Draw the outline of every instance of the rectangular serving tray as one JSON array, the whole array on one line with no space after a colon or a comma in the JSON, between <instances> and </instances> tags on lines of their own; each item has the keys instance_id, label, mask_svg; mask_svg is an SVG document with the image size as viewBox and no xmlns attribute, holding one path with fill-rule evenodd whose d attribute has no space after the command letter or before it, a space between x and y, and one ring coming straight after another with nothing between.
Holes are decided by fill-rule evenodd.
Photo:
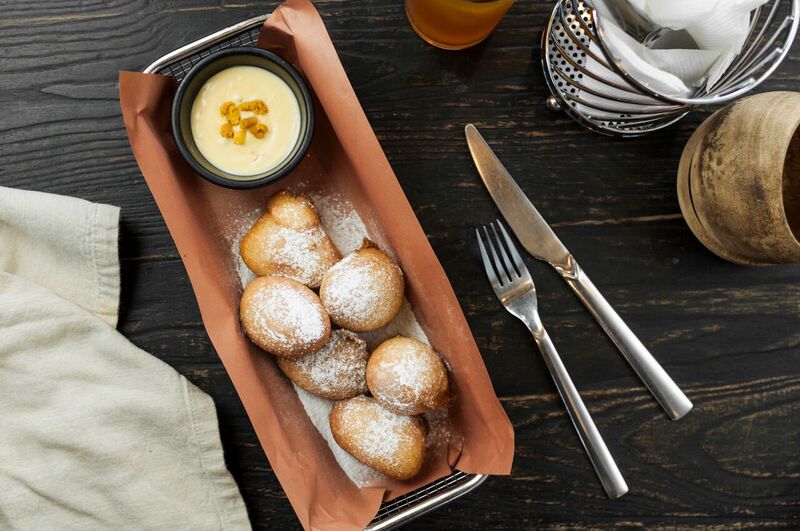
<instances>
[{"instance_id":1,"label":"rectangular serving tray","mask_svg":"<svg viewBox=\"0 0 800 531\"><path fill-rule=\"evenodd\" d=\"M477 488L489 476L480 474L471 474L457 471L452 474L381 505L379 512L365 531L384 531L396 528L414 519L445 505ZM232 47L255 46L258 40L262 25L269 15L263 15L242 21L201 38L166 54L154 61L143 70L144 73L158 74L171 76L179 81L202 59L218 51Z\"/></svg>"}]
</instances>

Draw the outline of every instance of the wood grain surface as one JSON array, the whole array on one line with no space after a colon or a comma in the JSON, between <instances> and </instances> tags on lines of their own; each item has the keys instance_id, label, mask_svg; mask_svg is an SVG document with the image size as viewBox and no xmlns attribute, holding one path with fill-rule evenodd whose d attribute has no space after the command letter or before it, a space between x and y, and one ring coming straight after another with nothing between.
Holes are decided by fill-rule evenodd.
<instances>
[{"instance_id":1,"label":"wood grain surface","mask_svg":"<svg viewBox=\"0 0 800 531\"><path fill-rule=\"evenodd\" d=\"M361 102L463 306L498 393L516 429L517 451L512 477L492 478L475 492L409 525L414 529L657 528L800 528L800 266L748 268L725 263L706 250L693 236L680 216L674 187L679 156L688 137L709 112L696 112L666 131L630 141L597 136L545 108L546 88L539 69L539 42L552 2L519 0L489 40L465 52L445 52L426 45L408 28L401 0L321 0L316 2ZM0 7L0 184L75 196L122 206L121 248L123 289L120 330L136 344L168 363L213 396L218 407L227 461L240 486L255 528L295 529L298 523L258 444L239 401L206 336L183 265L129 150L117 98L117 74L120 69L139 70L162 54L221 27L273 9L272 2L129 0L2 0ZM532 259L529 264L539 289L542 317L631 488L629 495L615 502L605 499L532 341L522 326L501 309L484 278L470 229L498 216L469 159L462 128L473 121L613 305L696 404L694 411L678 423L669 421L576 298L554 272ZM800 50L798 46L761 90L800 89Z\"/></svg>"}]
</instances>

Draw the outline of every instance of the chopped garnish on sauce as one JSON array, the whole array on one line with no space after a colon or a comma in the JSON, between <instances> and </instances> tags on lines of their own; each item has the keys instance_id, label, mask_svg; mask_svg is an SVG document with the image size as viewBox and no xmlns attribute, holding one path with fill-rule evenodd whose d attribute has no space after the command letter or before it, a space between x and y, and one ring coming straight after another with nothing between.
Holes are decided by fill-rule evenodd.
<instances>
[{"instance_id":1,"label":"chopped garnish on sauce","mask_svg":"<svg viewBox=\"0 0 800 531\"><path fill-rule=\"evenodd\" d=\"M268 107L262 100L258 99L253 101L244 102L238 106L241 111L249 111L254 113L258 115L262 115L268 113Z\"/></svg>"},{"instance_id":2,"label":"chopped garnish on sauce","mask_svg":"<svg viewBox=\"0 0 800 531\"><path fill-rule=\"evenodd\" d=\"M249 129L259 123L257 118L253 117L247 117L249 118L244 118L240 120L239 126L243 129Z\"/></svg>"},{"instance_id":3,"label":"chopped garnish on sauce","mask_svg":"<svg viewBox=\"0 0 800 531\"><path fill-rule=\"evenodd\" d=\"M233 125L237 125L240 121L240 112L237 107L233 107L228 109L226 116L228 122Z\"/></svg>"},{"instance_id":4,"label":"chopped garnish on sauce","mask_svg":"<svg viewBox=\"0 0 800 531\"><path fill-rule=\"evenodd\" d=\"M220 135L224 138L232 138L235 144L240 145L245 144L247 131L250 131L258 139L264 138L269 129L267 125L262 123L254 116L242 118L241 112L251 112L257 115L262 115L268 113L268 107L261 99L244 102L237 106L233 101L226 101L220 107L220 114L226 118L226 122L220 127ZM238 126L238 130L234 130L235 126Z\"/></svg>"},{"instance_id":5,"label":"chopped garnish on sauce","mask_svg":"<svg viewBox=\"0 0 800 531\"><path fill-rule=\"evenodd\" d=\"M228 113L232 108L236 108L236 104L232 101L225 101L220 107L220 111L221 115L227 117Z\"/></svg>"},{"instance_id":6,"label":"chopped garnish on sauce","mask_svg":"<svg viewBox=\"0 0 800 531\"><path fill-rule=\"evenodd\" d=\"M260 139L264 137L269 130L267 125L262 123L258 123L249 129L249 130L255 137Z\"/></svg>"}]
</instances>

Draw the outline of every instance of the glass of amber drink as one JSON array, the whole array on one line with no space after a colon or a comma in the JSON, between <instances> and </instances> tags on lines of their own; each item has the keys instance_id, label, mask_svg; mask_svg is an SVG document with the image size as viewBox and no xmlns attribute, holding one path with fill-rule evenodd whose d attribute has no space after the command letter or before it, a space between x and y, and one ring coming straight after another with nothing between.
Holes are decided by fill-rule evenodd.
<instances>
[{"instance_id":1,"label":"glass of amber drink","mask_svg":"<svg viewBox=\"0 0 800 531\"><path fill-rule=\"evenodd\" d=\"M512 5L515 0L405 0L405 6L408 19L412 27L420 37L432 45L446 49L459 50L478 44L489 35Z\"/></svg>"}]
</instances>

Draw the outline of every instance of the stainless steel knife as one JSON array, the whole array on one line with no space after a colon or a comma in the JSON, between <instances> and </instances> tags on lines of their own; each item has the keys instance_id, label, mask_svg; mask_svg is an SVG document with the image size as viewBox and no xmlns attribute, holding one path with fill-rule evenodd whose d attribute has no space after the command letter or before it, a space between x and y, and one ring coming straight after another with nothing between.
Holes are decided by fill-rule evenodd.
<instances>
[{"instance_id":1,"label":"stainless steel knife","mask_svg":"<svg viewBox=\"0 0 800 531\"><path fill-rule=\"evenodd\" d=\"M659 403L673 420L679 419L692 409L691 402L605 299L517 184L474 126L470 123L465 129L468 146L481 178L500 211L525 249L534 257L550 264L563 277L608 335Z\"/></svg>"}]
</instances>

